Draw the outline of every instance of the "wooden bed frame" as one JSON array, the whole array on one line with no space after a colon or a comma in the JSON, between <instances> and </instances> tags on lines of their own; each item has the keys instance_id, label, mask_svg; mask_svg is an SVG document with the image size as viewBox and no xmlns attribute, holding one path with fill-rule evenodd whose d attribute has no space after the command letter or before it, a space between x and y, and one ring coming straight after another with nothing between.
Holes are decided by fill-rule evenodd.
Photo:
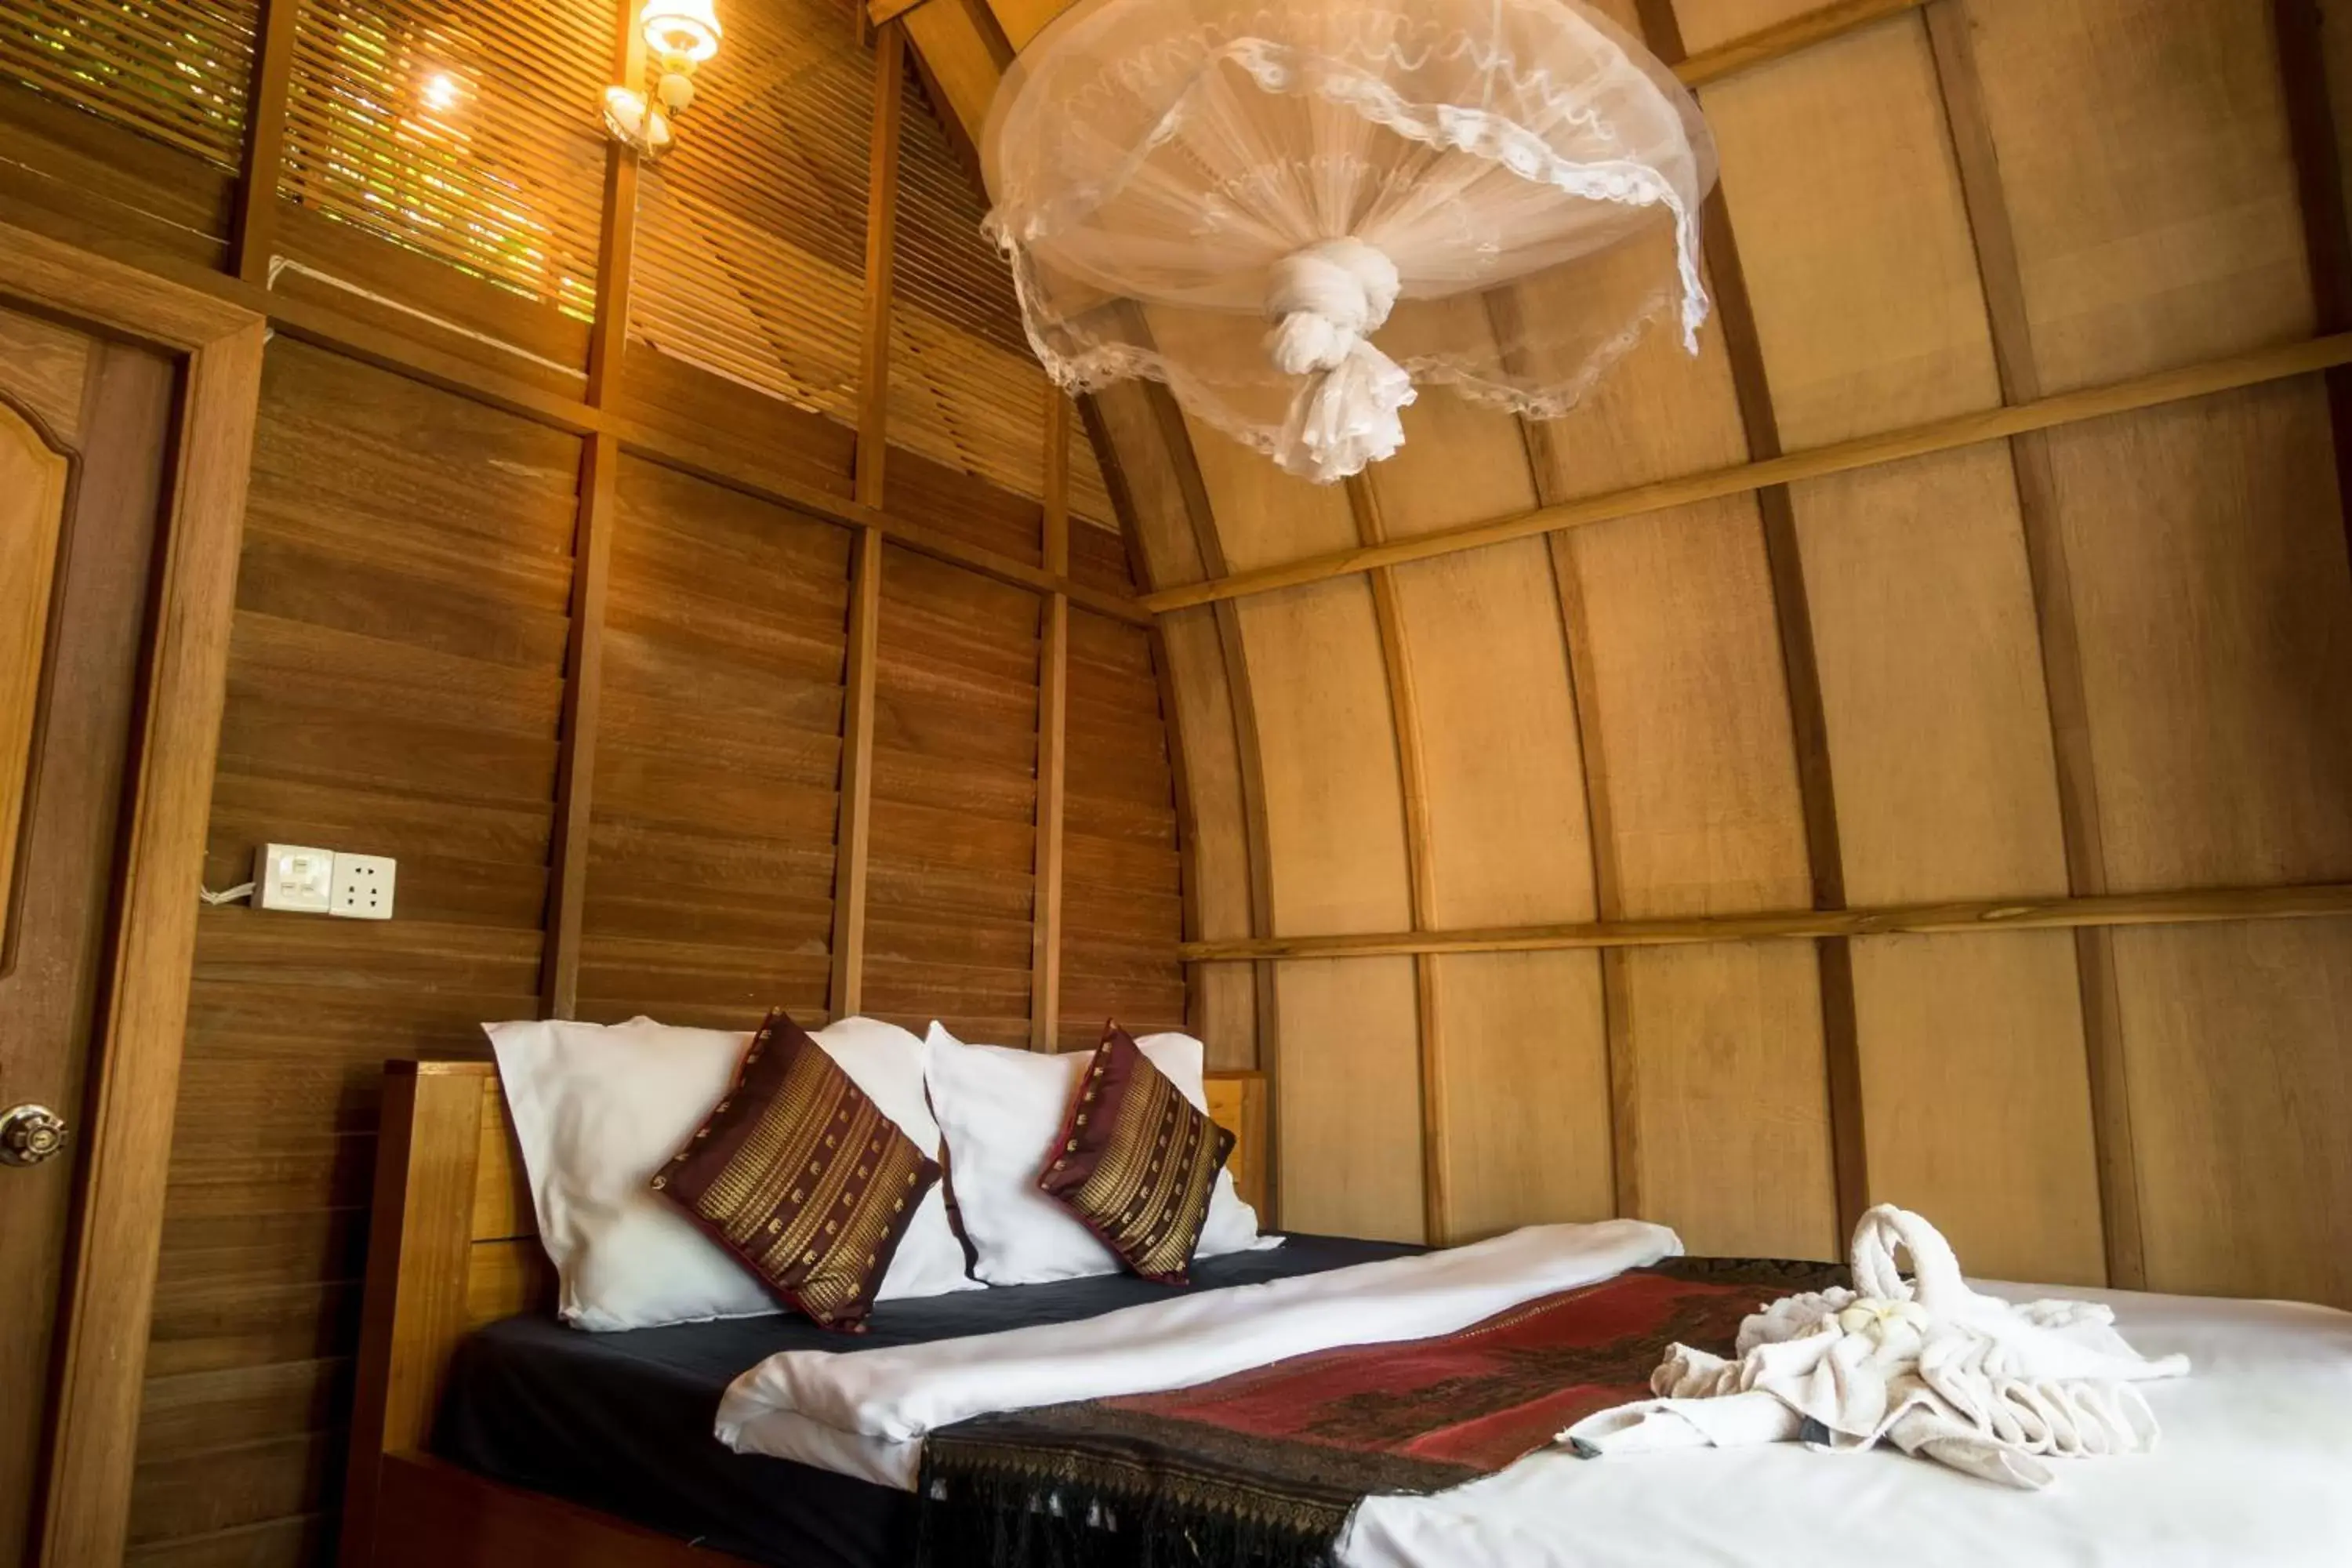
<instances>
[{"instance_id":1,"label":"wooden bed frame","mask_svg":"<svg viewBox=\"0 0 2352 1568\"><path fill-rule=\"evenodd\" d=\"M552 1309L554 1275L538 1240L533 1207L494 1065L487 1062L397 1060L387 1063L340 1557L343 1568L751 1568L741 1561L557 1499L492 1481L434 1458L425 1449L449 1360L459 1340L477 1327L525 1310ZM1266 1089L1260 1073L1210 1073L1205 1086L1213 1116L1238 1137L1230 1163L1242 1195L1264 1210Z\"/></svg>"}]
</instances>

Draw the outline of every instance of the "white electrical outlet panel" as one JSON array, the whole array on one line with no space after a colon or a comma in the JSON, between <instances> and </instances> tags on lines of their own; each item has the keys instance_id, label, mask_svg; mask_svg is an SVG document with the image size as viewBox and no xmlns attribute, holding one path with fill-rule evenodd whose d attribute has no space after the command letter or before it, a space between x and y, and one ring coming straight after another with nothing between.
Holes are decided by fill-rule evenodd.
<instances>
[{"instance_id":1,"label":"white electrical outlet panel","mask_svg":"<svg viewBox=\"0 0 2352 1568\"><path fill-rule=\"evenodd\" d=\"M331 850L310 847L271 843L264 846L256 853L253 903L259 909L317 913L328 912L331 903L335 858Z\"/></svg>"},{"instance_id":2,"label":"white electrical outlet panel","mask_svg":"<svg viewBox=\"0 0 2352 1568\"><path fill-rule=\"evenodd\" d=\"M347 919L388 920L393 918L397 861L390 858L354 854L306 846L268 844L256 852L253 902L257 908L281 911L326 914Z\"/></svg>"},{"instance_id":3,"label":"white electrical outlet panel","mask_svg":"<svg viewBox=\"0 0 2352 1568\"><path fill-rule=\"evenodd\" d=\"M340 853L333 857L333 871L329 914L341 918L369 920L390 920L393 916L397 862L391 858Z\"/></svg>"}]
</instances>

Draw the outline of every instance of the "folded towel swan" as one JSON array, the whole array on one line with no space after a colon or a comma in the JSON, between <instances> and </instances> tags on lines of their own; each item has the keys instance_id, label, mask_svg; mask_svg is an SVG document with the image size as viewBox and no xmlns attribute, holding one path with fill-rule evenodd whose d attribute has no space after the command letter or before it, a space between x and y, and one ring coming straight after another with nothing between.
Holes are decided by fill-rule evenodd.
<instances>
[{"instance_id":1,"label":"folded towel swan","mask_svg":"<svg viewBox=\"0 0 2352 1568\"><path fill-rule=\"evenodd\" d=\"M1675 1344L1651 1377L1654 1398L1593 1415L1559 1436L1584 1456L1801 1440L1822 1449L1862 1449L1883 1442L1978 1477L2024 1489L2040 1489L2053 1478L2041 1458L2145 1452L2158 1441L2158 1424L2136 1383L2186 1374L2186 1357L2143 1358L2114 1330L2111 1308L2080 1301L2047 1300L2015 1305L1969 1289L1948 1241L1921 1216L1885 1204L1865 1213L1853 1238L1853 1286L1785 1299L1743 1322L1731 1360ZM1897 1248L1910 1257L1915 1280L1905 1282L1895 1265Z\"/></svg>"}]
</instances>

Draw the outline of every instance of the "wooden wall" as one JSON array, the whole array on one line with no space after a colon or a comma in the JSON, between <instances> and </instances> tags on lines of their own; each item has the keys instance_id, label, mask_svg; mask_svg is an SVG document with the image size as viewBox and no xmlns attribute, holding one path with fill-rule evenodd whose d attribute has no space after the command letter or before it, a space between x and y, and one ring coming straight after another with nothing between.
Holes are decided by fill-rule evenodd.
<instances>
[{"instance_id":1,"label":"wooden wall","mask_svg":"<svg viewBox=\"0 0 2352 1568\"><path fill-rule=\"evenodd\" d=\"M921 348L912 395L875 352L838 424L624 332L630 283L670 265L658 249L633 264L633 164L605 166L594 324L277 198L240 204L248 178L12 82L0 82L0 111L25 161L0 167L0 216L131 260L272 316L206 875L215 889L246 880L258 843L297 841L398 857L398 917L387 925L291 917L232 906L205 910L157 1284L131 1532L132 1561L174 1568L320 1563L331 1555L363 1263L381 1062L391 1055L482 1053L481 1021L555 1014L748 1027L776 1003L814 1023L854 1005L919 1028L937 1016L973 1039L1090 1046L1107 1015L1143 1030L1185 1023L1176 802L1153 635L1108 510L1089 445L1029 365L1037 409L981 408L1000 347L961 351L933 296L959 278L958 319L1012 334L1009 283L974 289L946 152L940 128L828 109L797 132L884 195L857 213L885 263L848 280L866 344ZM845 56L906 114L926 114L919 88L889 92L848 11L795 0L765 21L837 69ZM1019 470L1003 429L1037 431L1026 495L945 462L943 430L986 416L994 471ZM262 134L290 68L264 7L251 103ZM909 187L914 325L895 307L890 218ZM761 243L831 253L842 244L780 223ZM913 395L928 420L904 431L888 411ZM485 68L484 91L540 89Z\"/></svg>"},{"instance_id":2,"label":"wooden wall","mask_svg":"<svg viewBox=\"0 0 2352 1568\"><path fill-rule=\"evenodd\" d=\"M1276 1069L1282 1217L1301 1227L1463 1239L1532 1219L1634 1214L1674 1223L1695 1250L1832 1257L1862 1205L1892 1198L1937 1217L1975 1269L2001 1276L2352 1302L2341 1216L2352 1205L2352 587L2339 458L2352 307L2341 152L2352 15L2305 0L1605 0L1699 88L1724 163L1706 258L1719 311L1696 362L1654 341L1567 420L1523 425L1432 392L1410 411L1404 453L1347 488L1294 484L1142 388L1097 399L1170 657L1193 862L1189 982L1218 1056ZM990 64L1061 8L1007 0L937 0L908 23L958 114L984 100ZM1570 283L1544 277L1389 329L1460 336L1578 303Z\"/></svg>"}]
</instances>

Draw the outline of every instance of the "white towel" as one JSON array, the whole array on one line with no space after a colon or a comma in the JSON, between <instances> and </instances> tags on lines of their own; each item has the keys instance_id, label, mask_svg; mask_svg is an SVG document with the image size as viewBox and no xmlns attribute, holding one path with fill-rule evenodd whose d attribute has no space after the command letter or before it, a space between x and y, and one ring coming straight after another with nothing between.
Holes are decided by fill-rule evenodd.
<instances>
[{"instance_id":1,"label":"white towel","mask_svg":"<svg viewBox=\"0 0 2352 1568\"><path fill-rule=\"evenodd\" d=\"M2040 1456L2078 1457L2145 1451L2157 1443L2158 1426L2136 1383L2186 1373L2187 1358L2143 1359L2113 1330L2111 1308L2054 1300L2017 1306L1968 1289L1948 1244L1926 1220L1889 1205L1865 1214L1853 1241L1854 1286L1786 1299L1744 1321L1732 1361L1675 1344L1651 1377L1655 1398L1593 1415L1559 1436L1586 1457L1683 1447L1805 1440L1822 1449L1862 1449L1883 1442L1990 1480L2033 1490L2052 1479ZM1910 1255L1916 1284L1904 1282L1895 1262L1897 1247Z\"/></svg>"}]
</instances>

